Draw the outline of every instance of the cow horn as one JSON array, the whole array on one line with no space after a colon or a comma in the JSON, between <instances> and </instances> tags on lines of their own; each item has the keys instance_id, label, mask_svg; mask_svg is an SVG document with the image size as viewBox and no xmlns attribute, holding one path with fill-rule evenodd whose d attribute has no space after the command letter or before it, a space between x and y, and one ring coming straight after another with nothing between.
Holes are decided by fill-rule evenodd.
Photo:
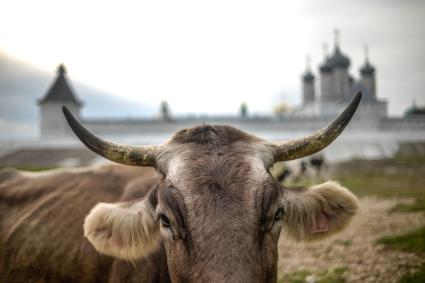
<instances>
[{"instance_id":1,"label":"cow horn","mask_svg":"<svg viewBox=\"0 0 425 283\"><path fill-rule=\"evenodd\" d=\"M275 152L275 161L281 161L292 160L311 155L325 148L339 136L348 124L355 112L360 102L362 95L359 91L354 97L350 103L340 115L330 124L310 136L290 141L278 142L271 144Z\"/></svg>"},{"instance_id":2,"label":"cow horn","mask_svg":"<svg viewBox=\"0 0 425 283\"><path fill-rule=\"evenodd\" d=\"M147 166L155 166L156 158L160 148L159 146L131 146L118 144L102 139L91 132L80 123L74 116L66 106L62 106L63 113L69 125L78 138L92 151L108 159L115 162L128 165Z\"/></svg>"}]
</instances>

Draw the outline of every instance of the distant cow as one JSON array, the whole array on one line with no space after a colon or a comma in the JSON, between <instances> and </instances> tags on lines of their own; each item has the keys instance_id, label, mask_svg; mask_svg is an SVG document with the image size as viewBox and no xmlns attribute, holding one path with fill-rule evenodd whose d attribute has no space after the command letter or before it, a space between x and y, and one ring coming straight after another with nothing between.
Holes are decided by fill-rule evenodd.
<instances>
[{"instance_id":1,"label":"distant cow","mask_svg":"<svg viewBox=\"0 0 425 283\"><path fill-rule=\"evenodd\" d=\"M335 233L345 227L356 211L358 204L356 197L346 189L332 181L309 188L288 189L284 187L269 175L268 170L274 162L295 159L310 155L329 145L343 130L351 118L361 98L359 93L343 113L330 125L310 137L284 142L270 142L228 126L201 126L179 131L165 144L158 146L131 146L115 144L97 137L81 125L65 107L64 113L73 131L88 148L113 161L127 165L150 166L156 169L114 166L49 171L42 173L29 173L7 171L0 173L0 282L277 282L277 244L282 228L290 236L297 239L315 239Z\"/></svg>"},{"instance_id":2,"label":"distant cow","mask_svg":"<svg viewBox=\"0 0 425 283\"><path fill-rule=\"evenodd\" d=\"M323 171L326 164L323 155L316 155L312 157L294 161L285 164L281 170L275 174L276 179L280 182L296 182L302 179L302 178L306 178L315 182L318 178L322 178Z\"/></svg>"}]
</instances>

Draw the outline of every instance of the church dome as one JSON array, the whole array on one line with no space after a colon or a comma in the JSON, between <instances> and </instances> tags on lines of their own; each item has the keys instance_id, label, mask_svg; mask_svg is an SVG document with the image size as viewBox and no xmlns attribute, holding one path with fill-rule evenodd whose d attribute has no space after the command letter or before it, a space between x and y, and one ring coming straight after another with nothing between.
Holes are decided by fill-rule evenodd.
<instances>
[{"instance_id":1,"label":"church dome","mask_svg":"<svg viewBox=\"0 0 425 283\"><path fill-rule=\"evenodd\" d=\"M336 46L334 53L330 59L329 57L329 63L332 69L333 68L348 68L350 65L350 60L348 57L341 53L341 52L338 46Z\"/></svg>"},{"instance_id":2,"label":"church dome","mask_svg":"<svg viewBox=\"0 0 425 283\"><path fill-rule=\"evenodd\" d=\"M321 73L325 73L333 71L332 70L332 66L331 66L329 58L326 58L324 63L320 65L319 69Z\"/></svg>"},{"instance_id":3,"label":"church dome","mask_svg":"<svg viewBox=\"0 0 425 283\"><path fill-rule=\"evenodd\" d=\"M311 71L307 71L303 74L302 78L304 82L313 82L314 80L314 76Z\"/></svg>"},{"instance_id":4,"label":"church dome","mask_svg":"<svg viewBox=\"0 0 425 283\"><path fill-rule=\"evenodd\" d=\"M306 67L305 71L302 76L302 79L304 83L310 83L314 82L314 75L311 70L311 59L310 55L306 55Z\"/></svg>"},{"instance_id":5,"label":"church dome","mask_svg":"<svg viewBox=\"0 0 425 283\"><path fill-rule=\"evenodd\" d=\"M362 76L373 75L375 72L375 68L374 66L370 64L369 59L369 49L367 45L364 46L365 57L365 61L364 65L360 68L360 72Z\"/></svg>"},{"instance_id":6,"label":"church dome","mask_svg":"<svg viewBox=\"0 0 425 283\"><path fill-rule=\"evenodd\" d=\"M417 107L415 103L413 101L413 105L405 111L404 115L405 117L408 116L425 115L425 107Z\"/></svg>"},{"instance_id":7,"label":"church dome","mask_svg":"<svg viewBox=\"0 0 425 283\"><path fill-rule=\"evenodd\" d=\"M360 69L361 74L364 75L373 75L375 71L375 68L368 62L366 62Z\"/></svg>"}]
</instances>

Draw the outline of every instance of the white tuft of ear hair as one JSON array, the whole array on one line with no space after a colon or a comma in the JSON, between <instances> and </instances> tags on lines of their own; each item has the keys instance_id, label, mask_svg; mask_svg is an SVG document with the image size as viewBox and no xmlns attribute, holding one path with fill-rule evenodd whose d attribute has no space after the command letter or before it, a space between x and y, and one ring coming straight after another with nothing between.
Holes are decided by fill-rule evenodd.
<instances>
[{"instance_id":1,"label":"white tuft of ear hair","mask_svg":"<svg viewBox=\"0 0 425 283\"><path fill-rule=\"evenodd\" d=\"M357 197L348 190L336 182L332 181L327 182L301 191L288 189L284 200L285 208L285 215L284 219L286 228L284 230L288 236L297 240L313 240L327 237L340 231L347 226L352 218L355 214L359 206Z\"/></svg>"},{"instance_id":2,"label":"white tuft of ear hair","mask_svg":"<svg viewBox=\"0 0 425 283\"><path fill-rule=\"evenodd\" d=\"M134 261L139 258L147 256L156 250L159 246L160 241L159 228L155 216L155 211L145 198L139 201L112 204L106 203L99 203L92 209L85 219L84 226L84 235L96 249L100 253L126 260Z\"/></svg>"}]
</instances>

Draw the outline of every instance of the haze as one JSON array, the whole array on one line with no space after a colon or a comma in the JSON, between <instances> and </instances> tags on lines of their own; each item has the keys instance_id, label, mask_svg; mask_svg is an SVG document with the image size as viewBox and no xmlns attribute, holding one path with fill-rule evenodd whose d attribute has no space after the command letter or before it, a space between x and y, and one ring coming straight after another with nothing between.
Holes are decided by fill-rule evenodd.
<instances>
[{"instance_id":1,"label":"haze","mask_svg":"<svg viewBox=\"0 0 425 283\"><path fill-rule=\"evenodd\" d=\"M377 69L378 97L388 99L390 115L401 115L415 100L417 104L425 104L425 30L422 25L425 14L425 1L200 1L62 1L14 1L1 1L0 20L0 51L53 74L59 62L65 63L72 81L78 81L106 91L120 97L134 100L147 105L158 105L160 100L167 100L174 114L195 113L236 114L241 102L247 102L250 113L271 113L274 104L283 99L295 107L300 101L300 75L303 71L305 54L311 54L315 72L323 57L322 46L325 41L333 47L333 28L340 29L342 50L352 59L351 72L357 78L359 66L364 62L363 45L370 45L370 59ZM83 100L85 94L77 93Z\"/></svg>"}]
</instances>

